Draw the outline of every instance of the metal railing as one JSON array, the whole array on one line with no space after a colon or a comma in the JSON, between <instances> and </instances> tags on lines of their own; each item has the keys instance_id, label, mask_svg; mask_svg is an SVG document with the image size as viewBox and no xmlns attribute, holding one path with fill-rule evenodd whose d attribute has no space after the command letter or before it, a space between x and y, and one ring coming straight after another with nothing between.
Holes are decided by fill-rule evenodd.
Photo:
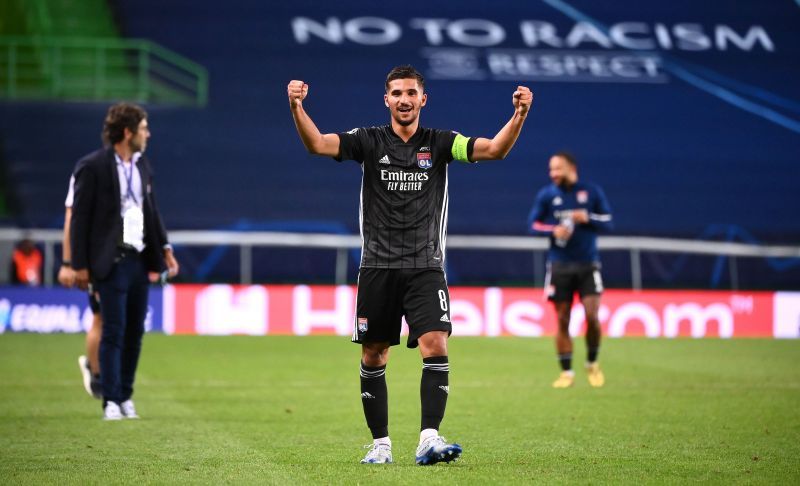
<instances>
[{"instance_id":1,"label":"metal railing","mask_svg":"<svg viewBox=\"0 0 800 486\"><path fill-rule=\"evenodd\" d=\"M237 246L240 250L240 281L243 285L252 283L252 247L285 247L331 249L337 252L335 279L337 284L346 284L349 259L348 250L361 248L361 238L356 235L344 235L309 233L215 231L171 231L170 240L173 245L200 246ZM786 245L761 245L727 242L641 237L605 236L598 239L599 249L605 251L621 250L629 252L631 268L631 287L636 290L642 289L641 253L650 251L657 252L726 256L730 257L731 274L735 275L736 257L800 258L800 246ZM452 235L447 240L448 249L475 250L531 251L542 252L549 248L549 240L544 237L511 236ZM45 285L52 285L55 263L55 246L61 243L63 234L60 229L0 229L0 243L14 243L26 237L44 244L44 268L50 270L44 272Z\"/></svg>"},{"instance_id":2,"label":"metal railing","mask_svg":"<svg viewBox=\"0 0 800 486\"><path fill-rule=\"evenodd\" d=\"M76 101L111 101L122 99L146 103L167 103L203 107L208 102L208 72L203 66L148 40L126 40L110 38L37 37L0 37L0 96L12 99L40 99Z\"/></svg>"}]
</instances>

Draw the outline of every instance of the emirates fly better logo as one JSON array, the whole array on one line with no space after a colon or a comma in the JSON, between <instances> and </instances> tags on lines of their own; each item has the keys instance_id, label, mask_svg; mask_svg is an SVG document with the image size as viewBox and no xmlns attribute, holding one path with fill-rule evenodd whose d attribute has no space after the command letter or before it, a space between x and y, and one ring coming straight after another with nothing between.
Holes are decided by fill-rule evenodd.
<instances>
[{"instance_id":1,"label":"emirates fly better logo","mask_svg":"<svg viewBox=\"0 0 800 486\"><path fill-rule=\"evenodd\" d=\"M380 169L380 175L381 181L386 182L388 191L420 191L423 187L423 183L428 181L429 177L427 173L423 172L412 172L401 170L396 170Z\"/></svg>"}]
</instances>

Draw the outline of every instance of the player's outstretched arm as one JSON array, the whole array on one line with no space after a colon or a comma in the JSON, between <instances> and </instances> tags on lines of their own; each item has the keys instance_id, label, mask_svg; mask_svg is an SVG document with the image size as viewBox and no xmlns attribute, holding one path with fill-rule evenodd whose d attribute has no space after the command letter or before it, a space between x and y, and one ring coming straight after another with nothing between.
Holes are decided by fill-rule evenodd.
<instances>
[{"instance_id":1,"label":"player's outstretched arm","mask_svg":"<svg viewBox=\"0 0 800 486\"><path fill-rule=\"evenodd\" d=\"M473 161L484 160L493 160L505 158L515 143L518 138L533 101L533 95L529 88L519 85L513 95L512 101L515 109L513 116L499 132L491 139L481 138L477 138L474 145L472 157Z\"/></svg>"},{"instance_id":2,"label":"player's outstretched arm","mask_svg":"<svg viewBox=\"0 0 800 486\"><path fill-rule=\"evenodd\" d=\"M301 140L309 153L320 155L335 157L339 155L340 142L338 134L322 134L303 108L303 100L307 97L309 86L302 81L297 80L293 80L289 82L287 89L290 107L297 130Z\"/></svg>"}]
</instances>

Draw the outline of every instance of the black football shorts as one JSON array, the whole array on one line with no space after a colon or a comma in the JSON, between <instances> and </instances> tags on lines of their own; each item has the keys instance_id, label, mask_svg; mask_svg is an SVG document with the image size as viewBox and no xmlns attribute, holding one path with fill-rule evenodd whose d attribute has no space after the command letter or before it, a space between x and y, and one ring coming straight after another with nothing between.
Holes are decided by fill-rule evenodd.
<instances>
[{"instance_id":1,"label":"black football shorts","mask_svg":"<svg viewBox=\"0 0 800 486\"><path fill-rule=\"evenodd\" d=\"M96 291L89 291L88 294L89 305L93 314L100 314L100 305L99 296Z\"/></svg>"},{"instance_id":2,"label":"black football shorts","mask_svg":"<svg viewBox=\"0 0 800 486\"><path fill-rule=\"evenodd\" d=\"M553 262L548 264L548 268L544 286L546 295L549 300L557 302L572 302L575 292L582 298L589 295L602 295L603 286L599 262L587 263L573 263Z\"/></svg>"},{"instance_id":3,"label":"black football shorts","mask_svg":"<svg viewBox=\"0 0 800 486\"><path fill-rule=\"evenodd\" d=\"M356 343L379 342L388 342L392 345L399 345L403 315L409 327L408 348L417 348L419 337L430 331L445 331L449 334L453 331L450 319L450 299L444 272L439 269L388 269L362 268L359 274L356 313L352 341Z\"/></svg>"}]
</instances>

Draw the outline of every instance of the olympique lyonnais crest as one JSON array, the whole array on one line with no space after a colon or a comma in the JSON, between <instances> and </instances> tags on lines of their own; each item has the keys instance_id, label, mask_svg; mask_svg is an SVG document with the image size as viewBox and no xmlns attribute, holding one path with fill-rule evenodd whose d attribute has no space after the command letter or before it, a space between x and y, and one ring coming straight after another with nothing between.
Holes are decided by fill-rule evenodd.
<instances>
[{"instance_id":1,"label":"olympique lyonnais crest","mask_svg":"<svg viewBox=\"0 0 800 486\"><path fill-rule=\"evenodd\" d=\"M588 201L588 191L584 190L582 190L577 192L576 196L578 204L579 203L587 203Z\"/></svg>"},{"instance_id":2,"label":"olympique lyonnais crest","mask_svg":"<svg viewBox=\"0 0 800 486\"><path fill-rule=\"evenodd\" d=\"M357 327L358 331L362 333L367 331L368 327L368 322L367 318L358 318L357 321Z\"/></svg>"},{"instance_id":3,"label":"olympique lyonnais crest","mask_svg":"<svg viewBox=\"0 0 800 486\"><path fill-rule=\"evenodd\" d=\"M418 152L417 155L418 166L423 169L428 169L432 167L432 158L430 152Z\"/></svg>"}]
</instances>

